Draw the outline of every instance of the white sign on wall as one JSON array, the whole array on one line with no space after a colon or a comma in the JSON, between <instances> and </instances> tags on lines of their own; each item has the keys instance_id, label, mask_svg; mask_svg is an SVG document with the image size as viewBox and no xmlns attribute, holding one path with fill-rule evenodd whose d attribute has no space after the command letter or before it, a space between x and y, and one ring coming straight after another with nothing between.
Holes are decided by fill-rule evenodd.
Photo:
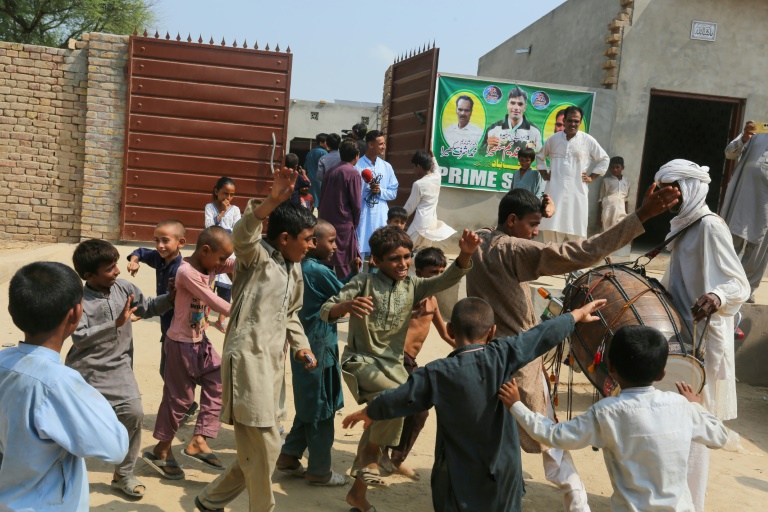
<instances>
[{"instance_id":1,"label":"white sign on wall","mask_svg":"<svg viewBox=\"0 0 768 512\"><path fill-rule=\"evenodd\" d=\"M692 23L690 39L709 41L715 41L717 32L717 23L711 22L697 21L695 19Z\"/></svg>"}]
</instances>

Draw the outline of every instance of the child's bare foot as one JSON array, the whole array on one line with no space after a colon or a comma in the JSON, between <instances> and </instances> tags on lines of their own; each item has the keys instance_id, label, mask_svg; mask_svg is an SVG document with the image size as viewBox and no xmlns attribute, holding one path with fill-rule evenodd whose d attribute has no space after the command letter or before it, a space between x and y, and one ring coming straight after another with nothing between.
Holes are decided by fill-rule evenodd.
<instances>
[{"instance_id":1,"label":"child's bare foot","mask_svg":"<svg viewBox=\"0 0 768 512\"><path fill-rule=\"evenodd\" d=\"M186 448L182 453L189 458L193 459L197 462L201 463L212 469L220 470L224 469L224 465L212 451L203 435L194 435Z\"/></svg>"},{"instance_id":2,"label":"child's bare foot","mask_svg":"<svg viewBox=\"0 0 768 512\"><path fill-rule=\"evenodd\" d=\"M296 476L305 476L305 470L301 463L300 459L287 454L281 453L276 463L276 467L279 471Z\"/></svg>"},{"instance_id":3,"label":"child's bare foot","mask_svg":"<svg viewBox=\"0 0 768 512\"><path fill-rule=\"evenodd\" d=\"M366 512L372 509L375 510L367 499L366 496L367 486L360 479L356 479L352 487L346 497L346 502L354 509L362 512Z\"/></svg>"},{"instance_id":4,"label":"child's bare foot","mask_svg":"<svg viewBox=\"0 0 768 512\"><path fill-rule=\"evenodd\" d=\"M413 469L403 463L398 464L400 465L395 465L396 471L398 473L415 481L419 481L421 477L419 473Z\"/></svg>"}]
</instances>

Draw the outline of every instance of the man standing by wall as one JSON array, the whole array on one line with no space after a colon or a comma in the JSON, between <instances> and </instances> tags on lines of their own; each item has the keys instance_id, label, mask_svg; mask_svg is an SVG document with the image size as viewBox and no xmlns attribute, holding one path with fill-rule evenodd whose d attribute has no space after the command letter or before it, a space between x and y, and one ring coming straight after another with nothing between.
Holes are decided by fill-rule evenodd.
<instances>
[{"instance_id":1,"label":"man standing by wall","mask_svg":"<svg viewBox=\"0 0 768 512\"><path fill-rule=\"evenodd\" d=\"M733 238L733 244L737 254L741 254L741 263L750 285L751 293L747 303L755 303L754 291L758 288L768 266L768 241L765 236L768 229L768 134L755 134L756 125L754 121L747 121L743 133L728 145L725 150L726 159L738 159L733 175L728 185L721 213L729 228Z\"/></svg>"},{"instance_id":2,"label":"man standing by wall","mask_svg":"<svg viewBox=\"0 0 768 512\"><path fill-rule=\"evenodd\" d=\"M566 109L564 131L556 133L548 138L543 148L537 155L537 168L547 183L545 193L549 194L557 209L552 218L543 218L540 227L544 232L544 241L559 243L587 238L588 214L588 184L593 180L593 176L605 174L609 164L609 156L593 137L579 130L583 117L583 112L581 108L573 106ZM586 174L592 160L597 163L590 176ZM546 158L550 159L551 169L546 162Z\"/></svg>"},{"instance_id":3,"label":"man standing by wall","mask_svg":"<svg viewBox=\"0 0 768 512\"><path fill-rule=\"evenodd\" d=\"M386 150L386 141L383 133L377 130L371 130L366 135L366 154L360 158L355 167L362 173L366 169L370 169L374 178L370 183L362 182L362 207L359 225L357 231L358 241L363 261L366 261L371 252L368 241L372 233L378 228L386 225L388 208L387 202L396 199L399 185L392 166L381 158Z\"/></svg>"},{"instance_id":4,"label":"man standing by wall","mask_svg":"<svg viewBox=\"0 0 768 512\"><path fill-rule=\"evenodd\" d=\"M542 138L540 129L528 121L524 114L526 110L528 97L526 92L516 86L508 92L507 108L508 112L504 119L489 126L486 133L485 142L488 152L499 151L512 141L514 145L513 156L517 156L518 151L526 147L531 147L537 152L542 148Z\"/></svg>"},{"instance_id":5,"label":"man standing by wall","mask_svg":"<svg viewBox=\"0 0 768 512\"><path fill-rule=\"evenodd\" d=\"M477 144L481 137L483 132L482 128L470 122L474 104L474 101L468 95L460 95L456 101L456 110L458 123L449 125L443 129L443 136L448 147L452 147L458 142L463 141L467 141L472 145Z\"/></svg>"},{"instance_id":6,"label":"man standing by wall","mask_svg":"<svg viewBox=\"0 0 768 512\"><path fill-rule=\"evenodd\" d=\"M321 188L321 184L317 179L317 171L320 158L328 153L327 139L328 135L324 133L321 133L316 136L316 146L307 154L304 167L311 184L310 187L310 193L313 197L314 205L319 208Z\"/></svg>"}]
</instances>

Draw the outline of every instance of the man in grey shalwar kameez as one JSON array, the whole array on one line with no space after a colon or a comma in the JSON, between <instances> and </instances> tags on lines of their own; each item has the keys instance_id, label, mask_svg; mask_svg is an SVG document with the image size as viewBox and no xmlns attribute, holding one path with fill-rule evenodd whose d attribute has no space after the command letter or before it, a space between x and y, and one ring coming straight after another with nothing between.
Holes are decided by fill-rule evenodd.
<instances>
[{"instance_id":1,"label":"man in grey shalwar kameez","mask_svg":"<svg viewBox=\"0 0 768 512\"><path fill-rule=\"evenodd\" d=\"M729 144L724 151L727 159L739 159L727 189L721 212L722 217L728 225L733 238L733 243L737 254L741 254L741 262L751 288L750 303L755 302L754 293L759 286L768 265L768 240L765 235L768 230L768 134L754 134L755 125L753 121L748 121L742 134Z\"/></svg>"}]
</instances>

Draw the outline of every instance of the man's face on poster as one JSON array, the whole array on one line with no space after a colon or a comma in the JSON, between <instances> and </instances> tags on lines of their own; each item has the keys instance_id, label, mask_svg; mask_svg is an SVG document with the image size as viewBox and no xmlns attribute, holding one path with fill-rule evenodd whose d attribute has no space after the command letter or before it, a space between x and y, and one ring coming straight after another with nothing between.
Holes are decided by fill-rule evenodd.
<instances>
[{"instance_id":1,"label":"man's face on poster","mask_svg":"<svg viewBox=\"0 0 768 512\"><path fill-rule=\"evenodd\" d=\"M469 101L461 99L457 103L457 111L458 121L459 127L464 128L470 121L472 113L472 105Z\"/></svg>"},{"instance_id":2,"label":"man's face on poster","mask_svg":"<svg viewBox=\"0 0 768 512\"><path fill-rule=\"evenodd\" d=\"M563 131L565 129L564 118L564 114L560 114L562 115L557 116L555 122L555 126L554 131L555 133Z\"/></svg>"},{"instance_id":3,"label":"man's face on poster","mask_svg":"<svg viewBox=\"0 0 768 512\"><path fill-rule=\"evenodd\" d=\"M516 97L512 97L508 99L507 105L509 116L511 126L517 125L522 119L524 113L526 109L526 100L521 96Z\"/></svg>"}]
</instances>

